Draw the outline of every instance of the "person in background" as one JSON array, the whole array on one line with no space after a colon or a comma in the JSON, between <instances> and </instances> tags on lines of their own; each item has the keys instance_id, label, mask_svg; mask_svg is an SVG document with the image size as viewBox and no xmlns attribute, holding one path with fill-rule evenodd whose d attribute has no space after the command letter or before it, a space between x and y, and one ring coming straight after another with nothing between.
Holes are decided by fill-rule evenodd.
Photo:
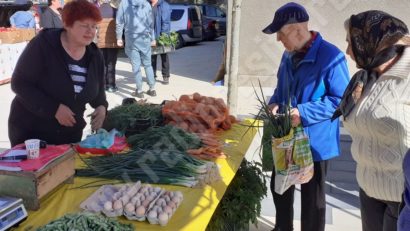
<instances>
[{"instance_id":1,"label":"person in background","mask_svg":"<svg viewBox=\"0 0 410 231\"><path fill-rule=\"evenodd\" d=\"M104 74L105 78L105 87L106 91L110 92L114 92L118 91L116 84L116 65L118 53L118 48L116 42L115 26L116 10L110 3L110 0L102 0L99 4L99 9L102 16L104 20L99 24L98 33L98 40L97 45L101 50L103 54L104 58L105 70Z\"/></svg>"},{"instance_id":2,"label":"person in background","mask_svg":"<svg viewBox=\"0 0 410 231\"><path fill-rule=\"evenodd\" d=\"M333 118L343 115L344 119L344 126L349 132L352 138L351 152L355 161L357 162L356 175L360 190L359 194L362 225L362 231L396 231L399 207L402 197L404 182L402 164L405 153L410 147L410 48L410 39L407 26L399 19L381 11L372 10L353 15L344 23L347 33L346 40L348 44L347 53L360 69L351 79L338 109Z\"/></svg>"},{"instance_id":3,"label":"person in background","mask_svg":"<svg viewBox=\"0 0 410 231\"><path fill-rule=\"evenodd\" d=\"M40 23L40 27L43 28L62 28L63 26L60 10L61 9L61 5L60 0L48 0L48 6L44 11L41 16Z\"/></svg>"},{"instance_id":4,"label":"person in background","mask_svg":"<svg viewBox=\"0 0 410 231\"><path fill-rule=\"evenodd\" d=\"M304 7L296 3L291 2L284 5L275 12L273 22L262 31L267 34L276 33L276 39L282 43L285 48L278 72L278 84L269 102L273 114L283 113L284 105L290 105L292 109L290 111L292 126L296 127L302 125L309 138L314 164L314 175L309 182L301 185L301 231L325 231L326 202L325 197L325 181L328 164L328 160L338 156L340 152L339 147L339 120L331 121L331 117L338 106L349 80L349 74L344 54L332 44L324 40L319 32L309 30L308 26L309 16ZM271 181L271 189L276 210L276 216L275 231L293 231L293 207L295 186L291 187L281 195L275 192L275 170L273 169Z\"/></svg>"},{"instance_id":5,"label":"person in background","mask_svg":"<svg viewBox=\"0 0 410 231\"><path fill-rule=\"evenodd\" d=\"M96 33L97 23L103 20L97 7L85 0L74 0L66 4L62 16L64 28L60 29L41 30L39 34L31 40L19 58L11 79L11 87L16 95L12 102L8 122L8 128L9 138L12 146L22 143L26 140L34 138L43 140L50 144L62 144L73 143L81 141L83 130L86 125L84 114L86 103L90 104L95 109L91 116L91 129L95 131L101 127L105 118L108 103L106 99L104 85L104 62L102 54L93 41Z\"/></svg>"},{"instance_id":6,"label":"person in background","mask_svg":"<svg viewBox=\"0 0 410 231\"><path fill-rule=\"evenodd\" d=\"M10 18L10 21L11 27L18 28L32 28L34 29L36 25L35 18L35 12L33 12L33 4L30 0L26 3L26 7L22 11L18 11L13 14Z\"/></svg>"},{"instance_id":7,"label":"person in background","mask_svg":"<svg viewBox=\"0 0 410 231\"><path fill-rule=\"evenodd\" d=\"M219 66L218 70L214 78L211 82L214 86L222 86L225 84L224 79L226 72L226 59L227 47L227 43L228 42L224 41L224 47L222 57L222 61Z\"/></svg>"},{"instance_id":8,"label":"person in background","mask_svg":"<svg viewBox=\"0 0 410 231\"><path fill-rule=\"evenodd\" d=\"M149 87L147 94L151 96L156 96L155 85L155 80L151 60L151 46L156 46L154 31L152 11L151 6L147 0L122 0L117 11L116 22L116 31L117 45L121 47L124 43L122 39L123 31L125 35L125 51L131 62L134 76L136 81L136 90L132 94L134 97L143 98L144 96L142 89L142 76L140 68L142 63L143 67L144 67Z\"/></svg>"},{"instance_id":9,"label":"person in background","mask_svg":"<svg viewBox=\"0 0 410 231\"><path fill-rule=\"evenodd\" d=\"M151 0L153 15L155 38L157 39L162 35L160 34L165 34L169 35L170 33L171 10L169 5L167 1L163 0ZM162 67L161 72L162 70L163 84L169 84L170 72L170 66L169 57L167 53L163 53L165 54L160 54ZM153 55L151 57L154 76L156 79L157 59L157 55Z\"/></svg>"}]
</instances>

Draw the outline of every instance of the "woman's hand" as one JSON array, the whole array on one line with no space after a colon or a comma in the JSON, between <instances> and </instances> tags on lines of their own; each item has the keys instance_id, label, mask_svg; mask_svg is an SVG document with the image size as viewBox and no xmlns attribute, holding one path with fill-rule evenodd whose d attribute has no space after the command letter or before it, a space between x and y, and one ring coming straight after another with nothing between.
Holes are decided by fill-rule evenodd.
<instances>
[{"instance_id":1,"label":"woman's hand","mask_svg":"<svg viewBox=\"0 0 410 231\"><path fill-rule=\"evenodd\" d=\"M58 121L60 125L69 127L73 127L75 125L76 121L74 117L75 115L71 110L70 108L63 104L60 104L55 115L55 117Z\"/></svg>"},{"instance_id":2,"label":"woman's hand","mask_svg":"<svg viewBox=\"0 0 410 231\"><path fill-rule=\"evenodd\" d=\"M93 113L88 116L91 116L91 128L93 132L99 130L97 129L101 128L105 119L106 113L106 108L102 105L101 105L96 108L95 109Z\"/></svg>"}]
</instances>

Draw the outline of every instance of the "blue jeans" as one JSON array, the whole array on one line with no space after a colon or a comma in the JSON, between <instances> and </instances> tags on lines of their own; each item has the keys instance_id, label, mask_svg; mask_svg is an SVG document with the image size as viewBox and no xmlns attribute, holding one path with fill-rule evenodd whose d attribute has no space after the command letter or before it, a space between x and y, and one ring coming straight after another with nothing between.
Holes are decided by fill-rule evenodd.
<instances>
[{"instance_id":1,"label":"blue jeans","mask_svg":"<svg viewBox=\"0 0 410 231\"><path fill-rule=\"evenodd\" d=\"M150 90L153 90L155 86L155 80L153 70L151 63L151 42L148 37L139 38L135 39L131 38L126 39L125 48L125 52L130 59L136 83L136 88L138 93L142 92L142 76L140 68L142 63L143 68L144 67L148 83Z\"/></svg>"}]
</instances>

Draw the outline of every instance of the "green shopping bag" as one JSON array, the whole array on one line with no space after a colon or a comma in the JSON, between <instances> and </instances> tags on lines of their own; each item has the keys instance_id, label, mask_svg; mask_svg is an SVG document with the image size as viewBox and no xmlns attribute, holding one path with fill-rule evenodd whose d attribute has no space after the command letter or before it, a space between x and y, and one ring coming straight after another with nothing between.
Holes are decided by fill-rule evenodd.
<instances>
[{"instance_id":1,"label":"green shopping bag","mask_svg":"<svg viewBox=\"0 0 410 231\"><path fill-rule=\"evenodd\" d=\"M313 176L313 160L308 137L303 131L303 127L300 126L292 129L285 137L272 139L272 148L275 170L275 179L275 192L282 195L291 185L307 183Z\"/></svg>"}]
</instances>

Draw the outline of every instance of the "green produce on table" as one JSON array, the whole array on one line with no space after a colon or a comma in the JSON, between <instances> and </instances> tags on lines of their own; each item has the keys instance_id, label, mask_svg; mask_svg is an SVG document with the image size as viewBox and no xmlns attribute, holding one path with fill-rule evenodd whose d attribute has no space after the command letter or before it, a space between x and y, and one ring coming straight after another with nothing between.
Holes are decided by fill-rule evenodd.
<instances>
[{"instance_id":1,"label":"green produce on table","mask_svg":"<svg viewBox=\"0 0 410 231\"><path fill-rule=\"evenodd\" d=\"M127 134L132 134L137 132L141 132L149 127L158 125L162 123L163 119L160 105L144 104L133 103L135 104L130 104L118 106L108 111L103 127L108 131L109 131L115 128L119 131L124 132L130 132Z\"/></svg>"},{"instance_id":2,"label":"green produce on table","mask_svg":"<svg viewBox=\"0 0 410 231\"><path fill-rule=\"evenodd\" d=\"M73 214L68 214L58 219L51 222L44 226L37 229L37 231L75 231L73 230L83 231L87 230L88 231L133 231L135 227L131 224L123 224L112 218L108 218L102 215L85 212Z\"/></svg>"},{"instance_id":3,"label":"green produce on table","mask_svg":"<svg viewBox=\"0 0 410 231\"><path fill-rule=\"evenodd\" d=\"M187 132L184 130L174 126L166 125L167 126L155 127L151 127L142 133L133 135L127 138L127 142L130 146L134 148L149 149L155 149L176 150L184 152L189 149L198 149L201 145L201 139L195 134Z\"/></svg>"},{"instance_id":4,"label":"green produce on table","mask_svg":"<svg viewBox=\"0 0 410 231\"><path fill-rule=\"evenodd\" d=\"M137 149L124 154L116 155L101 156L86 158L80 157L85 164L86 168L76 169L76 175L80 177L92 177L116 180L121 182L140 181L144 183L167 184L184 186L188 187L201 186L205 184L209 184L220 179L219 169L217 165L213 162L201 160L192 157L186 153L175 150L147 150ZM101 186L103 184L95 185L91 183L83 186L93 187ZM95 183L102 182L97 180Z\"/></svg>"}]
</instances>

